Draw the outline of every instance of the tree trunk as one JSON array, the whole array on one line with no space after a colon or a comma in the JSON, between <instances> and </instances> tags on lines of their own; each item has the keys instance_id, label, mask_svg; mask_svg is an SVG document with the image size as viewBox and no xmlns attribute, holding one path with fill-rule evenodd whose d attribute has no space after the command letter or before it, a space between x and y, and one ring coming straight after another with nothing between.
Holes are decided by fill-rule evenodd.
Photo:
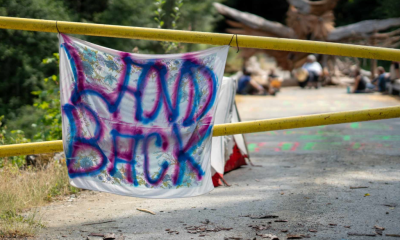
<instances>
[{"instance_id":1,"label":"tree trunk","mask_svg":"<svg viewBox=\"0 0 400 240\"><path fill-rule=\"evenodd\" d=\"M276 22L269 21L263 18L253 14L242 12L219 3L214 3L214 6L220 14L231 18L246 25L251 28L269 33L275 37L288 38L296 38L296 34L292 29L281 24Z\"/></svg>"},{"instance_id":2,"label":"tree trunk","mask_svg":"<svg viewBox=\"0 0 400 240\"><path fill-rule=\"evenodd\" d=\"M332 31L330 33L327 39L329 41L337 42L353 37L359 37L361 36L368 37L375 31L377 32L383 30L393 27L400 26L400 18L390 18L392 19L376 20L369 20L363 21L345 26L336 28Z\"/></svg>"}]
</instances>

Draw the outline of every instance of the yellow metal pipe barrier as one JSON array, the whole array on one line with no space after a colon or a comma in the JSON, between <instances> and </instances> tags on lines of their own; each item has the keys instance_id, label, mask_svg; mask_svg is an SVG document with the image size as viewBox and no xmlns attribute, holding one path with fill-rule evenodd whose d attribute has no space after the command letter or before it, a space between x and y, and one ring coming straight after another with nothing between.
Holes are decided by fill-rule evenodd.
<instances>
[{"instance_id":1,"label":"yellow metal pipe barrier","mask_svg":"<svg viewBox=\"0 0 400 240\"><path fill-rule=\"evenodd\" d=\"M284 118L264 120L245 122L215 125L213 131L213 136L220 136L268 131L289 129L327 125L374 120L396 118L400 118L400 106L396 107L393 107L343 112L319 114L314 115L290 117ZM53 152L58 152L63 150L62 141L49 141L47 142L31 143L7 145L0 146L0 157L34 154Z\"/></svg>"},{"instance_id":2,"label":"yellow metal pipe barrier","mask_svg":"<svg viewBox=\"0 0 400 240\"><path fill-rule=\"evenodd\" d=\"M120 26L45 20L5 17L0 17L0 28L7 29L47 32L52 32L56 33L59 31L63 33L110 37L141 39L161 41L169 41L189 43L197 43L217 45L227 45L230 41L232 34L225 34L158 29ZM297 128L343 123L384 119L400 117L400 107L386 108L314 115L295 117L228 124L216 125L213 130L213 136L218 136ZM376 59L394 61L400 60L400 50L356 45L309 41L300 40L238 35L238 43L240 47L312 53ZM51 141L47 142L7 145L0 146L0 157L62 151L62 141ZM235 37L230 46L236 46L236 38Z\"/></svg>"},{"instance_id":3,"label":"yellow metal pipe barrier","mask_svg":"<svg viewBox=\"0 0 400 240\"><path fill-rule=\"evenodd\" d=\"M21 155L29 155L54 152L59 152L63 151L62 139L57 141L50 141L31 143L16 144L8 145L0 145L0 157L18 156Z\"/></svg>"},{"instance_id":4,"label":"yellow metal pipe barrier","mask_svg":"<svg viewBox=\"0 0 400 240\"><path fill-rule=\"evenodd\" d=\"M291 117L275 119L260 120L256 121L234 123L232 124L224 124L216 125L213 130L213 136L218 136L239 134L260 132L267 131L290 129L309 127L327 125L376 120L382 119L399 118L400 116L400 105L395 107L390 107L364 110L340 112L336 113L330 113Z\"/></svg>"},{"instance_id":5,"label":"yellow metal pipe barrier","mask_svg":"<svg viewBox=\"0 0 400 240\"><path fill-rule=\"evenodd\" d=\"M217 45L228 45L232 37L232 34L227 34L187 31L147 28L121 26L71 22L22 18L4 17L0 17L0 28L7 29L48 32L58 33L57 28L60 32L70 34L76 34L108 37L125 38L140 39L162 41L169 41L187 43L193 43ZM400 61L400 50L366 46L302 40L238 35L238 47L249 48L301 52L343 56L376 59L392 61ZM235 37L230 46L236 46L236 38Z\"/></svg>"}]
</instances>

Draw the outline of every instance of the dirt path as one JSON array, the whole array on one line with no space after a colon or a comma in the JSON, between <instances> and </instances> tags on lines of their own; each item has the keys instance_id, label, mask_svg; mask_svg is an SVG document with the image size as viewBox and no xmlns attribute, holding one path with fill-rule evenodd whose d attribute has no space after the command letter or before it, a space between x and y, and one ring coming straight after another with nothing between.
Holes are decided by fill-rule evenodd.
<instances>
[{"instance_id":1,"label":"dirt path","mask_svg":"<svg viewBox=\"0 0 400 240\"><path fill-rule=\"evenodd\" d=\"M133 198L101 193L86 192L77 198L72 198L68 201L53 204L42 208L44 222L47 227L38 239L86 239L90 233L125 235L125 239L222 239L232 237L246 239L263 239L262 234L275 234L281 239L286 239L288 235L301 235L315 239L364 239L366 236L350 236L349 233L366 234L376 234L375 225L385 228L383 234L400 234L400 161L399 157L400 119L347 124L248 135L247 138L253 161L263 167L244 167L226 175L226 179L233 187L220 187L208 194L198 197L186 199L158 200ZM241 115L243 120L270 118L336 111L362 109L398 105L399 101L389 96L371 95L345 95L345 89L335 88L327 88L320 90L302 90L295 88L284 89L278 97L241 97L237 99ZM275 215L279 217L268 219L253 219L247 216L264 216ZM137 211L136 207L154 211L156 215ZM101 224L84 225L109 221ZM365 187L355 189L350 187Z\"/></svg>"}]
</instances>

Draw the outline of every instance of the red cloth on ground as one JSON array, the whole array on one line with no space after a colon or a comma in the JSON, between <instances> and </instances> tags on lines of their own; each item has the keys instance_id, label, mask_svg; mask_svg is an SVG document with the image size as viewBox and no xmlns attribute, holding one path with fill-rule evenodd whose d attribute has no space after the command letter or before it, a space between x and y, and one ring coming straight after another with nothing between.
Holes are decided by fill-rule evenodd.
<instances>
[{"instance_id":1,"label":"red cloth on ground","mask_svg":"<svg viewBox=\"0 0 400 240\"><path fill-rule=\"evenodd\" d=\"M247 156L248 155L243 155L240 151L237 145L236 143L233 149L233 153L230 156L229 160L226 162L224 170L224 173L226 173L233 170L238 168L243 165L247 165L245 159ZM215 188L216 187L222 185L221 177L223 177L223 174L217 173L215 173L212 178L212 180Z\"/></svg>"}]
</instances>

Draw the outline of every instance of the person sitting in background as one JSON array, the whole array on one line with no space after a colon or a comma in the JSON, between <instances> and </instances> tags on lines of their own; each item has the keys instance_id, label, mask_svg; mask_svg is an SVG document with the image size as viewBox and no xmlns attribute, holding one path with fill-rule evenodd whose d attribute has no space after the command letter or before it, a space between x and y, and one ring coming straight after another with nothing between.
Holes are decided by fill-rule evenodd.
<instances>
[{"instance_id":1,"label":"person sitting in background","mask_svg":"<svg viewBox=\"0 0 400 240\"><path fill-rule=\"evenodd\" d=\"M375 87L374 85L370 83L370 81L366 76L362 76L361 73L360 69L356 68L354 74L355 76L355 80L353 88L352 93L372 93Z\"/></svg>"},{"instance_id":2,"label":"person sitting in background","mask_svg":"<svg viewBox=\"0 0 400 240\"><path fill-rule=\"evenodd\" d=\"M307 70L308 74L308 77L306 81L310 87L315 86L313 87L318 88L318 80L322 73L322 67L319 62L316 61L316 57L313 55L308 55L306 63L301 67L306 70ZM305 87L303 83L302 88L304 88Z\"/></svg>"},{"instance_id":3,"label":"person sitting in background","mask_svg":"<svg viewBox=\"0 0 400 240\"><path fill-rule=\"evenodd\" d=\"M275 73L275 69L273 68L271 68L268 77L269 92L271 92L271 91L275 93L280 91L281 85L281 81L282 81L280 77Z\"/></svg>"},{"instance_id":4,"label":"person sitting in background","mask_svg":"<svg viewBox=\"0 0 400 240\"><path fill-rule=\"evenodd\" d=\"M280 76L276 75L275 70L276 69L272 68L271 67L270 72L268 76L268 78L269 80L278 79L279 77Z\"/></svg>"},{"instance_id":5,"label":"person sitting in background","mask_svg":"<svg viewBox=\"0 0 400 240\"><path fill-rule=\"evenodd\" d=\"M265 91L263 87L254 80L251 79L251 74L247 71L245 65L243 68L243 75L240 77L238 81L237 94L247 95L250 94L261 95L265 94Z\"/></svg>"},{"instance_id":6,"label":"person sitting in background","mask_svg":"<svg viewBox=\"0 0 400 240\"><path fill-rule=\"evenodd\" d=\"M302 68L297 68L299 69L294 69L293 72L292 72L296 79L298 83L301 88L305 88L307 86L308 82L308 71Z\"/></svg>"},{"instance_id":7,"label":"person sitting in background","mask_svg":"<svg viewBox=\"0 0 400 240\"><path fill-rule=\"evenodd\" d=\"M376 85L379 92L385 92L386 90L386 84L389 80L390 82L390 74L386 73L384 68L380 66L377 70L378 70L378 77L375 79L374 79L372 83Z\"/></svg>"}]
</instances>

